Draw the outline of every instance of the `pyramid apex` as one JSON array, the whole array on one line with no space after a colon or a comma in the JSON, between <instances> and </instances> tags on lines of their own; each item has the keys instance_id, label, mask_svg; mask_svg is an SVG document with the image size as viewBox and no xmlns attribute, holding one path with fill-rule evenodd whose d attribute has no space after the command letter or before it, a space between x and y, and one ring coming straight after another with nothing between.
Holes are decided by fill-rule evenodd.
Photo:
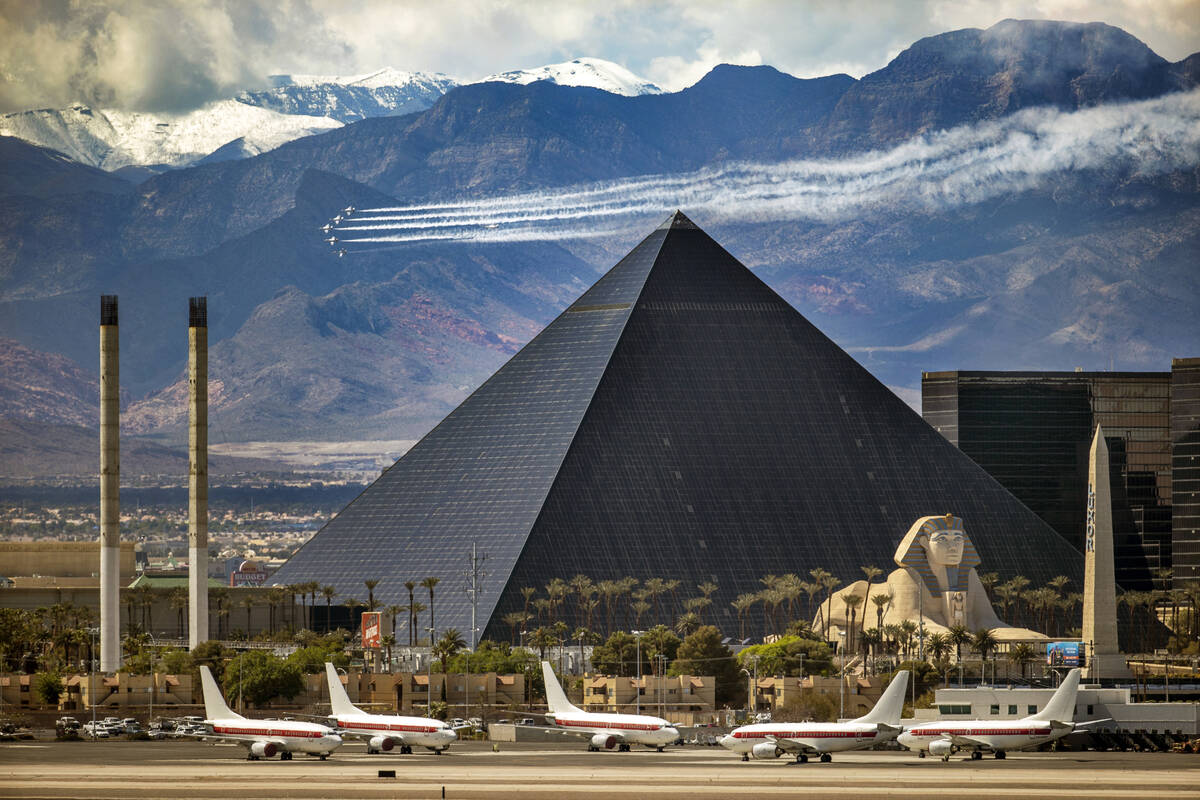
<instances>
[{"instance_id":1,"label":"pyramid apex","mask_svg":"<svg viewBox=\"0 0 1200 800\"><path fill-rule=\"evenodd\" d=\"M659 226L658 230L685 229L698 229L698 226L679 210L677 210Z\"/></svg>"}]
</instances>

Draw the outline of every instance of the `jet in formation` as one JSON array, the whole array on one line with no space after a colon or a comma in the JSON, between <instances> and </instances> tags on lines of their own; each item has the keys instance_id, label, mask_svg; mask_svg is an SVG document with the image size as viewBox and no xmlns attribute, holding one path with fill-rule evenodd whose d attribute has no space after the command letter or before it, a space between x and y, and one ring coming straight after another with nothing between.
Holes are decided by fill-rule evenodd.
<instances>
[{"instance_id":1,"label":"jet in formation","mask_svg":"<svg viewBox=\"0 0 1200 800\"><path fill-rule=\"evenodd\" d=\"M671 723L663 719L649 715L587 712L571 704L556 677L550 664L543 660L542 665L549 711L545 718L555 730L589 737L588 752L617 748L620 752L628 752L633 744L656 748L659 752L679 739L679 732Z\"/></svg>"},{"instance_id":2,"label":"jet in formation","mask_svg":"<svg viewBox=\"0 0 1200 800\"><path fill-rule=\"evenodd\" d=\"M898 738L899 742L923 758L927 752L948 761L952 754L962 750L969 751L973 760L980 759L985 751L993 752L998 760L1005 758L1006 752L1029 749L1058 739L1083 726L1074 724L1075 704L1080 678L1080 669L1072 669L1042 711L1019 720L998 721L993 720L945 721L926 723L907 728ZM1098 720L1086 724L1106 721Z\"/></svg>"},{"instance_id":3,"label":"jet in formation","mask_svg":"<svg viewBox=\"0 0 1200 800\"><path fill-rule=\"evenodd\" d=\"M422 717L371 714L353 705L332 663L326 662L325 666L329 691L331 710L330 721L334 722L340 735L365 740L367 744L367 752L372 754L390 751L398 746L401 754L411 754L414 746L425 747L440 755L458 738L456 729L439 720Z\"/></svg>"},{"instance_id":4,"label":"jet in formation","mask_svg":"<svg viewBox=\"0 0 1200 800\"><path fill-rule=\"evenodd\" d=\"M248 760L269 759L278 753L281 760L291 760L295 753L304 753L317 756L322 760L343 743L342 738L327 726L315 723L290 720L259 720L249 719L232 711L226 703L208 667L201 665L200 670L207 719L202 724L206 731L199 736L207 740L228 741L246 747Z\"/></svg>"},{"instance_id":5,"label":"jet in formation","mask_svg":"<svg viewBox=\"0 0 1200 800\"><path fill-rule=\"evenodd\" d=\"M821 762L832 761L831 753L869 748L877 744L895 739L902 729L900 722L910 671L902 670L897 673L872 710L862 717L843 723L822 723L816 722L794 723L758 723L739 727L720 739L719 743L726 748L742 755L743 761L778 758L785 753L794 755L797 763L806 763L810 756L818 756Z\"/></svg>"}]
</instances>

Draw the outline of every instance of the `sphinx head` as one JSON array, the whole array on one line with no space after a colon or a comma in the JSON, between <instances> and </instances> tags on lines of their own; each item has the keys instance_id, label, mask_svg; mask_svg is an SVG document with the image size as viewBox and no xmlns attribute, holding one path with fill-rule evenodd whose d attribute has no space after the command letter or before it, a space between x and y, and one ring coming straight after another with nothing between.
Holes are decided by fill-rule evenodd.
<instances>
[{"instance_id":1,"label":"sphinx head","mask_svg":"<svg viewBox=\"0 0 1200 800\"><path fill-rule=\"evenodd\" d=\"M964 529L962 519L948 514L941 516L922 517L915 522L900 543L894 558L898 565L915 570L930 591L936 595L944 590L965 591L969 571L980 563L980 558L974 546ZM941 586L933 566L944 568L947 585Z\"/></svg>"}]
</instances>

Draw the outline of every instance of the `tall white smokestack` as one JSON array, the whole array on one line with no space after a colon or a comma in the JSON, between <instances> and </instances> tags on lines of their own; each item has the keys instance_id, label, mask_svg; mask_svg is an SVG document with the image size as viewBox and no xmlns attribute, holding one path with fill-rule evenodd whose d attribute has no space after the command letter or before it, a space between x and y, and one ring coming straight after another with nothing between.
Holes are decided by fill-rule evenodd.
<instances>
[{"instance_id":1,"label":"tall white smokestack","mask_svg":"<svg viewBox=\"0 0 1200 800\"><path fill-rule=\"evenodd\" d=\"M119 373L118 298L114 295L102 295L101 300L100 341L100 446L101 452L100 475L100 669L104 672L115 672L121 665L120 632L119 562L120 546L119 491L120 462L119 445L120 410Z\"/></svg>"},{"instance_id":2,"label":"tall white smokestack","mask_svg":"<svg viewBox=\"0 0 1200 800\"><path fill-rule=\"evenodd\" d=\"M207 318L205 297L189 298L189 610L189 647L194 650L200 643L209 639L208 608L208 535L207 416L208 389L207 372Z\"/></svg>"}]
</instances>

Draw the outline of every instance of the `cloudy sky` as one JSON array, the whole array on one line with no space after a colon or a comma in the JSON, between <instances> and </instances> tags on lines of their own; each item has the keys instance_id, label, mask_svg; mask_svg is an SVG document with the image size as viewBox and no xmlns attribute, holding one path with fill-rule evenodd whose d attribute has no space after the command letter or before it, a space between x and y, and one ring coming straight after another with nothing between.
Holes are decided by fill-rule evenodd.
<instances>
[{"instance_id":1,"label":"cloudy sky","mask_svg":"<svg viewBox=\"0 0 1200 800\"><path fill-rule=\"evenodd\" d=\"M400 0L0 0L0 112L84 102L104 107L178 112L262 83L272 73L358 74L383 67L444 72L462 80L587 55L616 61L668 89L686 88L717 63L769 64L800 77L846 72L857 77L880 67L919 37L965 27L986 27L1006 17L1108 22L1135 35L1172 62L1200 50L1200 0L735 0L610 0L602 4L577 0Z\"/></svg>"}]
</instances>

